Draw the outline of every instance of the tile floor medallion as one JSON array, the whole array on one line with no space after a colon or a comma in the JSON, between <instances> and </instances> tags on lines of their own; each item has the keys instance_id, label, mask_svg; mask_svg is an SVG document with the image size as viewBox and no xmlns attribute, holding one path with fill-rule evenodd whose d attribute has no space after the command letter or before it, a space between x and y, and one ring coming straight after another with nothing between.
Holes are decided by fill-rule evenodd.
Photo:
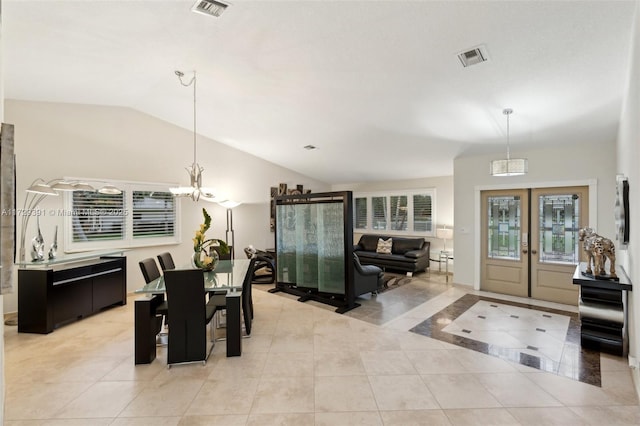
<instances>
[{"instance_id":1,"label":"tile floor medallion","mask_svg":"<svg viewBox=\"0 0 640 426\"><path fill-rule=\"evenodd\" d=\"M580 344L580 322L578 314L559 310L468 294L459 299L428 319L412 328L411 332L426 336L527 366L597 386L601 386L600 355L598 351L582 348Z\"/></svg>"}]
</instances>

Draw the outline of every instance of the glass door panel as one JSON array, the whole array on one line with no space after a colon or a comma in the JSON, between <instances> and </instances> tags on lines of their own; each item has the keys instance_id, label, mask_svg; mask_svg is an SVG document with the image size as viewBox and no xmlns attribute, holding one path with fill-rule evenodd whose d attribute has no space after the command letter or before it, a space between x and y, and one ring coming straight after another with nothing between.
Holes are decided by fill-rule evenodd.
<instances>
[{"instance_id":1,"label":"glass door panel","mask_svg":"<svg viewBox=\"0 0 640 426\"><path fill-rule=\"evenodd\" d=\"M528 191L520 189L515 190L483 191L481 195L482 203L482 222L481 237L482 245L481 254L482 258L481 267L481 290L524 297L528 296L528 238L529 218Z\"/></svg>"},{"instance_id":2,"label":"glass door panel","mask_svg":"<svg viewBox=\"0 0 640 426\"><path fill-rule=\"evenodd\" d=\"M487 241L488 247L488 257L494 259L505 259L520 260L521 232L521 203L520 196L489 196L487 199L487 217L488 237Z\"/></svg>"},{"instance_id":3,"label":"glass door panel","mask_svg":"<svg viewBox=\"0 0 640 426\"><path fill-rule=\"evenodd\" d=\"M532 202L531 211L533 216L531 222L531 248L530 276L531 296L537 299L573 305L578 305L578 289L572 283L572 276L579 261L581 252L578 234L580 227L588 223L588 187L559 187L557 188L541 188L533 189L531 197Z\"/></svg>"},{"instance_id":4,"label":"glass door panel","mask_svg":"<svg viewBox=\"0 0 640 426\"><path fill-rule=\"evenodd\" d=\"M580 217L581 211L580 198L576 193L566 195L542 195L538 196L539 212L539 263L577 264L579 260L579 248L578 231L580 227Z\"/></svg>"}]
</instances>

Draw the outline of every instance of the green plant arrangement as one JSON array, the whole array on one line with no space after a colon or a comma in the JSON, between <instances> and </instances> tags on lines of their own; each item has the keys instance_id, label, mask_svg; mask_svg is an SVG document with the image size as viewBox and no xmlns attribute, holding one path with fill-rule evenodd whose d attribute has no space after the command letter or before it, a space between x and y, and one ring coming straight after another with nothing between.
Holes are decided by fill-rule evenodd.
<instances>
[{"instance_id":1,"label":"green plant arrangement","mask_svg":"<svg viewBox=\"0 0 640 426\"><path fill-rule=\"evenodd\" d=\"M193 238L194 246L194 253L192 259L195 266L205 270L213 270L216 266L218 262L218 253L211 247L218 246L220 254L228 254L230 250L226 242L219 239L206 239L205 234L211 225L211 217L204 207L203 210L204 223L201 224L199 229L195 233L195 237Z\"/></svg>"}]
</instances>

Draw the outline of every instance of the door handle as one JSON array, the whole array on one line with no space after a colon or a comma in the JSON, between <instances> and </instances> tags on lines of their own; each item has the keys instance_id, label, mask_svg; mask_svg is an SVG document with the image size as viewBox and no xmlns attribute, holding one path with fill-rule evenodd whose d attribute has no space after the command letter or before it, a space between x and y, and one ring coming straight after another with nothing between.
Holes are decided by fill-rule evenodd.
<instances>
[{"instance_id":1,"label":"door handle","mask_svg":"<svg viewBox=\"0 0 640 426\"><path fill-rule=\"evenodd\" d=\"M537 250L533 249L532 251L531 249L531 253L535 255L536 253L537 255Z\"/></svg>"},{"instance_id":2,"label":"door handle","mask_svg":"<svg viewBox=\"0 0 640 426\"><path fill-rule=\"evenodd\" d=\"M524 249L522 250L523 254L527 254L528 252L528 250L526 249Z\"/></svg>"}]
</instances>

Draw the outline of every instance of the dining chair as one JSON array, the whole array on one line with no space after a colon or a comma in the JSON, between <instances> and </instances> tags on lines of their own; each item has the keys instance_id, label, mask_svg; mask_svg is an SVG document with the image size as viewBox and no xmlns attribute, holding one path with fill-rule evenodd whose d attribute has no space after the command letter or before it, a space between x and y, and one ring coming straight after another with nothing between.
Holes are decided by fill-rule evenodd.
<instances>
[{"instance_id":1,"label":"dining chair","mask_svg":"<svg viewBox=\"0 0 640 426\"><path fill-rule=\"evenodd\" d=\"M207 351L207 334L206 327L211 321L218 307L211 303L207 303L204 288L204 275L200 269L184 269L178 270L174 269L165 271L164 277L171 320L171 330L168 341L167 362L169 368L174 364L201 362L205 365L213 347L213 333L210 347Z\"/></svg>"},{"instance_id":2,"label":"dining chair","mask_svg":"<svg viewBox=\"0 0 640 426\"><path fill-rule=\"evenodd\" d=\"M146 284L159 278L160 278L161 274L157 266L155 259L151 258L146 258L139 262L139 265ZM159 343L163 344L163 341L166 337L166 333L159 332L163 329L162 322L166 327L168 324L168 305L165 299L156 309L156 314L161 316L160 323L160 328L156 334L161 338Z\"/></svg>"},{"instance_id":3,"label":"dining chair","mask_svg":"<svg viewBox=\"0 0 640 426\"><path fill-rule=\"evenodd\" d=\"M241 301L244 324L245 332L248 337L251 334L252 324L253 317L254 319L252 293L252 287L253 275L255 271L258 260L257 258L252 258L245 277L242 287Z\"/></svg>"},{"instance_id":4,"label":"dining chair","mask_svg":"<svg viewBox=\"0 0 640 426\"><path fill-rule=\"evenodd\" d=\"M175 269L175 264L172 257L171 253L167 252L165 252L158 255L157 256L158 261L162 270L162 271L166 271L168 269Z\"/></svg>"},{"instance_id":5,"label":"dining chair","mask_svg":"<svg viewBox=\"0 0 640 426\"><path fill-rule=\"evenodd\" d=\"M161 276L160 270L158 268L156 262L153 258L146 258L139 262L140 269L147 284Z\"/></svg>"},{"instance_id":6,"label":"dining chair","mask_svg":"<svg viewBox=\"0 0 640 426\"><path fill-rule=\"evenodd\" d=\"M241 303L244 326L246 337L251 334L252 324L252 320L254 317L253 311L252 288L252 277L257 263L257 259L251 259L242 285L241 296ZM209 299L209 303L215 306L217 311L221 311L226 309L226 295L210 295Z\"/></svg>"}]
</instances>

